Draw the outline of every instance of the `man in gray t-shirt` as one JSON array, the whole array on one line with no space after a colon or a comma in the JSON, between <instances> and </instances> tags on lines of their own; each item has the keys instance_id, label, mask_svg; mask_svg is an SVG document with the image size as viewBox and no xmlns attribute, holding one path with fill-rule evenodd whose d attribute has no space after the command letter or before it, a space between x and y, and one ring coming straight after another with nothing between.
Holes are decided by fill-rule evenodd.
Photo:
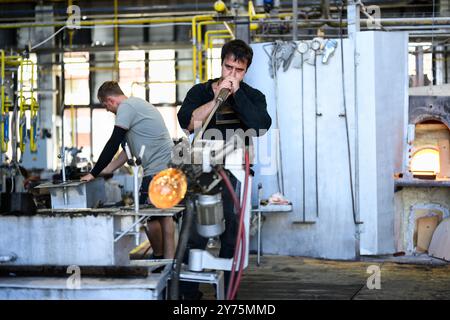
<instances>
[{"instance_id":1,"label":"man in gray t-shirt","mask_svg":"<svg viewBox=\"0 0 450 320\"><path fill-rule=\"evenodd\" d=\"M105 108L116 115L114 130L103 150L96 164L89 174L84 176L80 179L86 182L92 180L100 174L109 174L127 162L127 156L123 149L115 160L112 160L122 142L126 141L130 148L131 153L137 158L143 145L145 149L142 159L142 166L144 170L144 175L140 191L140 203L145 203L148 197L148 187L154 175L166 168L171 158L173 143L160 113L153 105L142 99L134 97L126 97L117 82L109 81L102 84L98 91L98 99ZM174 257L175 250L173 221L171 217L163 217L152 220L147 223L149 239L153 249L154 258L165 258L170 259Z\"/></svg>"},{"instance_id":2,"label":"man in gray t-shirt","mask_svg":"<svg viewBox=\"0 0 450 320\"><path fill-rule=\"evenodd\" d=\"M117 111L115 125L127 130L126 137L127 142L133 155L138 155L143 145L145 145L145 150L142 159L142 164L144 171L144 176L153 176L162 170L166 168L171 156L171 151L173 147L173 143L160 113L156 108L146 101L135 97L131 97L121 102Z\"/></svg>"}]
</instances>

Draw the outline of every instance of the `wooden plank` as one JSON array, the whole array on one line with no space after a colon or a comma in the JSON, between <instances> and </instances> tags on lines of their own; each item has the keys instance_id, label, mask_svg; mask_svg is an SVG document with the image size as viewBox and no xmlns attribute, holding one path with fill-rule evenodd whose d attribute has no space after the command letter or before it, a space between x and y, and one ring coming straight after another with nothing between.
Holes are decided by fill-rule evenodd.
<instances>
[{"instance_id":1,"label":"wooden plank","mask_svg":"<svg viewBox=\"0 0 450 320\"><path fill-rule=\"evenodd\" d=\"M434 257L446 260L446 261L450 261L450 218L445 219L439 224L434 233L429 247L429 254Z\"/></svg>"},{"instance_id":2,"label":"wooden plank","mask_svg":"<svg viewBox=\"0 0 450 320\"><path fill-rule=\"evenodd\" d=\"M439 223L439 216L432 216L430 217L424 217L417 219L417 237L416 252L423 253L427 252L434 232L437 227Z\"/></svg>"},{"instance_id":3,"label":"wooden plank","mask_svg":"<svg viewBox=\"0 0 450 320\"><path fill-rule=\"evenodd\" d=\"M450 176L450 143L448 139L440 139L439 141L438 139L439 157L440 167L440 171L438 174L438 178L444 179L445 178L449 178Z\"/></svg>"}]
</instances>

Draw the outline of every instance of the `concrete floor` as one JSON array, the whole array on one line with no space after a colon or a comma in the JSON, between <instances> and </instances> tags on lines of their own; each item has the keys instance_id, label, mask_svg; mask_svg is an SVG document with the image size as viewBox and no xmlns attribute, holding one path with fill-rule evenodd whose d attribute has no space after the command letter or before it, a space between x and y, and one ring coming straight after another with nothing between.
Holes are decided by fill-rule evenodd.
<instances>
[{"instance_id":1,"label":"concrete floor","mask_svg":"<svg viewBox=\"0 0 450 320\"><path fill-rule=\"evenodd\" d=\"M262 256L260 267L256 266L256 256L251 256L248 268L245 270L238 295L238 299L260 300L271 299L282 300L319 299L347 300L354 299L366 300L379 299L450 299L450 264L439 260L427 257L398 257L362 258L361 261L337 261L285 256ZM367 279L371 274L367 273L367 268L372 265L380 266L381 289L368 290ZM204 299L214 299L214 294L212 286L202 284L201 288L204 293Z\"/></svg>"}]
</instances>

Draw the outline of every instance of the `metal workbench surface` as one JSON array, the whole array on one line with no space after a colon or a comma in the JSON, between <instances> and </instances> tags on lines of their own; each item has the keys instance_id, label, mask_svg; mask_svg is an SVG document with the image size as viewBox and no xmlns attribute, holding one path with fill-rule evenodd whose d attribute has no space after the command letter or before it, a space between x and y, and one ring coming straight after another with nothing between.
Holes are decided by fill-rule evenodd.
<instances>
[{"instance_id":1,"label":"metal workbench surface","mask_svg":"<svg viewBox=\"0 0 450 320\"><path fill-rule=\"evenodd\" d=\"M177 207L166 209L160 209L152 207L144 206L140 208L138 215L136 214L133 207L116 207L94 208L68 209L38 209L34 215L47 216L86 216L91 215L95 216L102 215L135 216L135 215L142 216L173 216L182 212L186 208L182 207ZM0 215L6 216L10 215L17 216L26 216L26 213L20 213L14 212L12 213L0 213Z\"/></svg>"}]
</instances>

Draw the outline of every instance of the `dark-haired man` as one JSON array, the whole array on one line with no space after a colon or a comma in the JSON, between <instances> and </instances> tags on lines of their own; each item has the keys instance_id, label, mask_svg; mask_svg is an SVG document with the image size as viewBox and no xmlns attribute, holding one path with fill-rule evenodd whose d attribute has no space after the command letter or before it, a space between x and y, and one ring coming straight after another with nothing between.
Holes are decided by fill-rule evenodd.
<instances>
[{"instance_id":1,"label":"dark-haired man","mask_svg":"<svg viewBox=\"0 0 450 320\"><path fill-rule=\"evenodd\" d=\"M97 96L100 102L108 111L116 114L115 125L111 136L100 155L96 164L89 174L84 176L80 179L87 182L96 178L100 173L105 174L111 173L126 163L127 159L126 153L123 149L117 158L112 160L121 143L126 140L132 154L137 156L144 144L145 150L141 160L144 172L144 176L141 185L139 203L144 204L148 197L148 187L154 175L166 168L171 158L173 143L160 112L152 105L143 99L125 96L117 82L113 81L107 81L100 86ZM160 259L164 258L169 259L174 257L175 250L173 221L171 217L161 217L149 221L147 225L154 258Z\"/></svg>"},{"instance_id":2,"label":"dark-haired man","mask_svg":"<svg viewBox=\"0 0 450 320\"><path fill-rule=\"evenodd\" d=\"M271 118L268 113L265 96L258 90L242 81L252 61L253 52L250 46L241 40L232 40L223 46L221 54L222 65L220 78L207 81L196 85L189 90L178 113L178 119L182 128L187 130L191 133L202 125L214 107L218 93L224 88L231 90L228 96L207 127L203 136L208 136L208 129L215 129L220 131L223 140L230 138L229 131L243 132L247 136L246 132L250 129L255 136L263 135L271 126ZM237 224L236 216L230 194L226 188L222 185L222 195L225 220L225 231L221 236L221 245L219 256L223 258L232 258L234 253ZM183 283L181 290L184 299L195 299L200 297L198 286L188 283ZM193 227L187 248L205 248L207 240L200 237ZM225 272L225 278L226 288L228 283L229 272ZM232 182L236 190L237 180L231 176ZM217 140L217 134L213 134Z\"/></svg>"},{"instance_id":3,"label":"dark-haired man","mask_svg":"<svg viewBox=\"0 0 450 320\"><path fill-rule=\"evenodd\" d=\"M210 80L205 83L201 83L196 85L189 90L178 113L178 119L182 128L187 130L192 133L196 129L201 126L213 108L218 94L222 88L226 88L230 90L230 94L225 102L213 118L207 129L213 128L221 131L223 136L226 137L226 129L255 129L257 133L269 129L271 125L271 119L266 109L267 106L264 94L246 84L243 79L252 61L253 53L251 47L241 40L233 40L223 45L221 56L222 61L221 76L220 78Z\"/></svg>"}]
</instances>

